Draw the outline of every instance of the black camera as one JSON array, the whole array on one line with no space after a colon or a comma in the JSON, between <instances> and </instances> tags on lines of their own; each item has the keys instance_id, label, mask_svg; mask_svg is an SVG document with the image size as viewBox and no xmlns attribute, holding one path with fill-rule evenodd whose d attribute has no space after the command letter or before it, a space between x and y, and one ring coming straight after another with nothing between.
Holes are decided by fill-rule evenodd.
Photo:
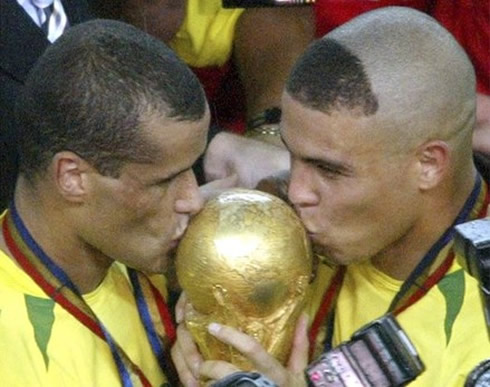
<instances>
[{"instance_id":1,"label":"black camera","mask_svg":"<svg viewBox=\"0 0 490 387\"><path fill-rule=\"evenodd\" d=\"M307 368L306 373L309 386L320 387L329 387L362 386L383 387L402 386L415 379L425 368L413 345L396 320L390 313L365 326L353 334L351 340L342 344L328 352L323 354Z\"/></svg>"},{"instance_id":2,"label":"black camera","mask_svg":"<svg viewBox=\"0 0 490 387\"><path fill-rule=\"evenodd\" d=\"M471 372L466 379L464 387L486 387L490 386L490 360L485 360L476 367Z\"/></svg>"},{"instance_id":3,"label":"black camera","mask_svg":"<svg viewBox=\"0 0 490 387\"><path fill-rule=\"evenodd\" d=\"M477 279L480 285L481 295L489 336L490 338L490 218L485 218L471 221L455 226L456 231L455 240L455 251L465 259L462 263L470 274ZM490 386L490 359L487 359L476 366L468 376L464 387L486 387Z\"/></svg>"},{"instance_id":4,"label":"black camera","mask_svg":"<svg viewBox=\"0 0 490 387\"><path fill-rule=\"evenodd\" d=\"M301 6L310 5L314 4L317 0L222 0L222 4L223 8L249 8L266 7Z\"/></svg>"},{"instance_id":5,"label":"black camera","mask_svg":"<svg viewBox=\"0 0 490 387\"><path fill-rule=\"evenodd\" d=\"M490 336L490 218L485 218L468 222L455 226L456 232L454 245L457 253L465 258L463 264L466 267L469 274L476 278L479 282L488 331Z\"/></svg>"},{"instance_id":6,"label":"black camera","mask_svg":"<svg viewBox=\"0 0 490 387\"><path fill-rule=\"evenodd\" d=\"M353 335L351 340L323 354L306 369L305 374L308 385L315 387L392 387L403 386L417 377L425 368L417 353L415 348L392 314L387 314L362 328ZM214 383L211 387L277 387L274 383L261 374L255 373L237 372Z\"/></svg>"}]
</instances>

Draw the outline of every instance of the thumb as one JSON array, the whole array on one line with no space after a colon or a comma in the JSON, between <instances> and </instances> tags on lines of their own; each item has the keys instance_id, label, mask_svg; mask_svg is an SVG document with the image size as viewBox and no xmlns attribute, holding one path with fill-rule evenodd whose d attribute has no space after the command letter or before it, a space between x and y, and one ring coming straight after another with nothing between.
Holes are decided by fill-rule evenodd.
<instances>
[{"instance_id":1,"label":"thumb","mask_svg":"<svg viewBox=\"0 0 490 387\"><path fill-rule=\"evenodd\" d=\"M303 313L298 320L295 331L294 339L290 357L288 363L288 367L289 371L295 374L302 373L308 364L308 360L309 344L307 333L308 319L308 315L305 313Z\"/></svg>"},{"instance_id":2,"label":"thumb","mask_svg":"<svg viewBox=\"0 0 490 387\"><path fill-rule=\"evenodd\" d=\"M182 291L176 304L175 309L175 319L177 323L180 323L184 321L184 316L185 306L187 302L187 298L185 292L186 291Z\"/></svg>"}]
</instances>

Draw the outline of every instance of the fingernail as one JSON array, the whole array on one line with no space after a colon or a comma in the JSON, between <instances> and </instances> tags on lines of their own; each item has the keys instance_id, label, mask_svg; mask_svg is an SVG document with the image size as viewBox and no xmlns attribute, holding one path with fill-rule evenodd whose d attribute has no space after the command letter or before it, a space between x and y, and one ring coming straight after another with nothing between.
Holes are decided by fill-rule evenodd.
<instances>
[{"instance_id":1,"label":"fingernail","mask_svg":"<svg viewBox=\"0 0 490 387\"><path fill-rule=\"evenodd\" d=\"M182 322L183 318L182 313L181 313L178 311L176 311L175 320L176 318L176 323L179 324Z\"/></svg>"},{"instance_id":2,"label":"fingernail","mask_svg":"<svg viewBox=\"0 0 490 387\"><path fill-rule=\"evenodd\" d=\"M192 372L195 378L199 378L199 371L201 364L201 362L200 362L196 361L198 362L193 363L192 368Z\"/></svg>"},{"instance_id":3,"label":"fingernail","mask_svg":"<svg viewBox=\"0 0 490 387\"><path fill-rule=\"evenodd\" d=\"M220 329L221 329L221 325L216 323L212 323L208 325L208 329L209 333L214 335L218 333L219 333Z\"/></svg>"}]
</instances>

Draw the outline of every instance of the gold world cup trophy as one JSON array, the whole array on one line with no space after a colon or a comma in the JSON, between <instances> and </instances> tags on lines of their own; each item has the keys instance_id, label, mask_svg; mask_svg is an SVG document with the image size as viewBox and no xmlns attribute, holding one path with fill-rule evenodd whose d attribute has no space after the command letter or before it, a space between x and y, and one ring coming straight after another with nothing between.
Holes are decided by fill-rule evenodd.
<instances>
[{"instance_id":1,"label":"gold world cup trophy","mask_svg":"<svg viewBox=\"0 0 490 387\"><path fill-rule=\"evenodd\" d=\"M185 323L197 344L204 359L209 360L225 360L249 372L253 365L234 348L221 342L207 332L208 323L215 322L233 327L255 338L271 354L283 364L287 362L291 348L296 323L303 309L312 273L313 261L310 243L302 223L290 206L277 197L256 190L232 189L207 202L204 208L191 222L177 252L176 269L179 282L193 308L185 317Z\"/></svg>"}]
</instances>

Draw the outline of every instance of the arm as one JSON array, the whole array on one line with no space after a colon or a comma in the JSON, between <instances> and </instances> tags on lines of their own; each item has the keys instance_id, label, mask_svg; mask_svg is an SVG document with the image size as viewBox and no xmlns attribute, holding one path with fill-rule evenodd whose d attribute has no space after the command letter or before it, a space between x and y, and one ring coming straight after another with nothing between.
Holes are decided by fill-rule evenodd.
<instances>
[{"instance_id":1,"label":"arm","mask_svg":"<svg viewBox=\"0 0 490 387\"><path fill-rule=\"evenodd\" d=\"M247 115L248 119L268 108L279 105L285 81L295 61L313 39L314 35L313 9L309 7L295 7L293 8L252 8L245 11L239 20L236 29L234 47L234 59L237 65L246 93Z\"/></svg>"},{"instance_id":2,"label":"arm","mask_svg":"<svg viewBox=\"0 0 490 387\"><path fill-rule=\"evenodd\" d=\"M294 63L314 37L314 20L312 7L295 7L291 8L251 8L246 10L240 18L236 27L233 54L240 78L244 87L246 99L246 118L248 122L266 110L273 107L280 107L280 101L285 82ZM279 146L283 146L278 136L265 134L260 134L253 137Z\"/></svg>"},{"instance_id":3,"label":"arm","mask_svg":"<svg viewBox=\"0 0 490 387\"><path fill-rule=\"evenodd\" d=\"M477 105L476 124L473 137L473 149L488 155L490 155L490 96L479 93L477 95Z\"/></svg>"},{"instance_id":4,"label":"arm","mask_svg":"<svg viewBox=\"0 0 490 387\"><path fill-rule=\"evenodd\" d=\"M186 0L127 0L122 2L121 7L121 19L143 30L167 43L171 40L182 24L185 14L185 8Z\"/></svg>"}]
</instances>

